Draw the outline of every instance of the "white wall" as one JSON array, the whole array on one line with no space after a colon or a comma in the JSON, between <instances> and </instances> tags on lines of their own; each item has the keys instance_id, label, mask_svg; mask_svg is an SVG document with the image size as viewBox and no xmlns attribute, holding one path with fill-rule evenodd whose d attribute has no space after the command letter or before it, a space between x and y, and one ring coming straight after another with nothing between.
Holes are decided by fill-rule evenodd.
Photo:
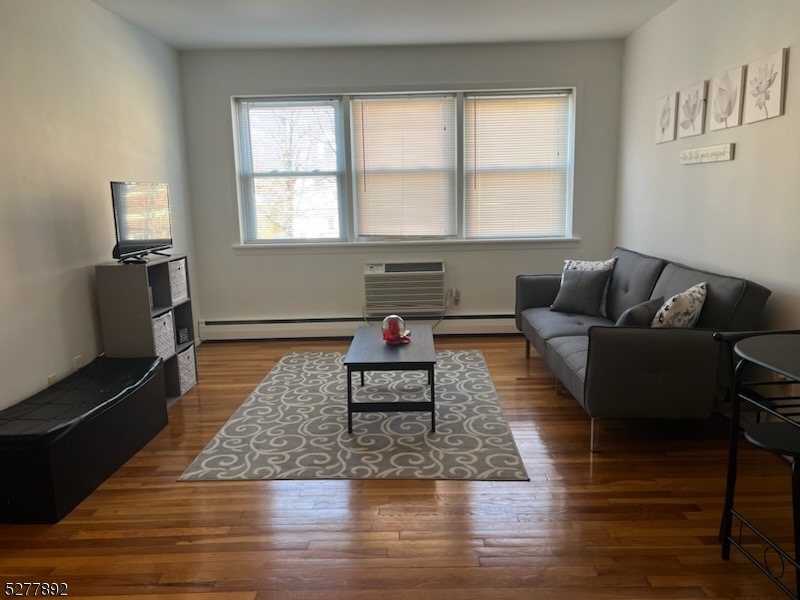
<instances>
[{"instance_id":1,"label":"white wall","mask_svg":"<svg viewBox=\"0 0 800 600\"><path fill-rule=\"evenodd\" d=\"M796 0L680 0L636 31L625 43L617 241L622 245L722 272L748 277L774 290L767 307L767 324L774 327L800 328L800 234L800 26L800 3ZM656 99L681 88L784 48L790 46L785 115L769 120L705 134L658 145L654 143ZM735 142L735 160L723 163L682 166L678 162L679 150Z\"/></svg>"},{"instance_id":2,"label":"white wall","mask_svg":"<svg viewBox=\"0 0 800 600\"><path fill-rule=\"evenodd\" d=\"M0 242L0 382L0 409L46 387L50 373L62 377L73 371L73 357L80 355L88 363L102 351L94 284L94 264L109 261L115 238L108 181L118 179L169 181L175 210L175 236L179 252L191 250L191 235L185 189L185 170L177 54L170 48L88 0L0 0Z\"/></svg>"},{"instance_id":3,"label":"white wall","mask_svg":"<svg viewBox=\"0 0 800 600\"><path fill-rule=\"evenodd\" d=\"M513 314L514 278L517 274L559 271L563 257L607 257L613 247L613 210L615 202L622 41L610 42L417 47L243 51L194 51L180 54L191 193L198 244L196 257L202 306L201 320L330 318L359 317L363 303L363 267L369 261L444 260L447 271L447 285L460 288L462 304L452 315ZM576 86L577 90L577 126L574 206L574 234L582 240L572 243L485 244L345 246L308 249L235 250L239 235L230 97L236 95L368 92L383 90L473 89L520 87Z\"/></svg>"}]
</instances>

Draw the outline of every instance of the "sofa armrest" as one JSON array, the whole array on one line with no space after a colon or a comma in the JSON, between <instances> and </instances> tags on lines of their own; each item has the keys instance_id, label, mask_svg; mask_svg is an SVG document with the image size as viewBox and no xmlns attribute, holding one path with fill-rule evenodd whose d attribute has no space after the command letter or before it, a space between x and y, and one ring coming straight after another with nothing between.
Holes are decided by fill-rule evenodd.
<instances>
[{"instance_id":1,"label":"sofa armrest","mask_svg":"<svg viewBox=\"0 0 800 600\"><path fill-rule=\"evenodd\" d=\"M708 418L712 413L715 401L721 345L714 339L712 330L700 329L674 329L639 327L591 327L589 331L589 340L585 384L584 407L590 416L598 418Z\"/></svg>"},{"instance_id":2,"label":"sofa armrest","mask_svg":"<svg viewBox=\"0 0 800 600\"><path fill-rule=\"evenodd\" d=\"M515 314L517 328L521 330L520 316L523 311L530 308L549 307L554 301L560 287L561 274L541 274L537 275L518 275L516 279L516 291Z\"/></svg>"}]
</instances>

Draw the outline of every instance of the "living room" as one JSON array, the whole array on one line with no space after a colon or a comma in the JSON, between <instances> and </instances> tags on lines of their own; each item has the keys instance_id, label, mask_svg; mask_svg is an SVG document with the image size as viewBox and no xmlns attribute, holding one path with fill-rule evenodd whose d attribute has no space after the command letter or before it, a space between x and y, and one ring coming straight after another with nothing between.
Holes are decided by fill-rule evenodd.
<instances>
[{"instance_id":1,"label":"living room","mask_svg":"<svg viewBox=\"0 0 800 600\"><path fill-rule=\"evenodd\" d=\"M563 258L605 258L616 244L721 272L748 277L772 289L767 326L781 328L798 325L800 286L791 262L798 254L796 153L798 141L790 59L784 117L658 145L651 139L657 98L793 43L794 2L773 2L766 11L745 2L724 2L718 12L711 3L676 2L622 41L374 48L208 51L180 53L92 2L5 2L3 79L15 83L4 90L4 130L15 142L3 148L3 274L13 283L2 296L3 308L16 316L3 324L3 407L44 387L50 373L62 376L101 352L93 277L94 264L109 260L114 237L108 180L153 180L170 182L177 251L188 253L200 336L211 335L202 322L358 317L363 303L363 264L381 261L443 260L447 266L447 285L461 290L461 304L452 316L486 317L485 322L464 319L445 322L455 333L483 324L479 332L513 332L513 278L520 273L557 272ZM229 95L386 88L464 84L575 85L577 94L572 239L498 244L417 245L386 248L372 245L290 251L240 246ZM728 142L736 144L735 159L722 165L680 165L679 150ZM254 325L240 336L271 336Z\"/></svg>"},{"instance_id":2,"label":"living room","mask_svg":"<svg viewBox=\"0 0 800 600\"><path fill-rule=\"evenodd\" d=\"M2 298L3 308L16 316L3 324L3 408L43 387L49 374L65 375L102 352L93 279L93 265L109 260L114 234L108 180L153 180L170 182L176 250L188 253L199 336L275 337L260 321L326 318L331 325L293 326L306 336L337 329L336 319L359 317L363 301L363 265L368 262L442 260L447 267L447 286L459 288L462 302L446 321L440 332L513 332L513 279L520 273L558 272L563 258L603 258L617 245L752 279L771 289L767 326L789 328L800 322L800 283L791 264L800 249L793 227L798 220L797 123L792 60L788 60L785 116L666 144L654 144L652 133L657 98L731 67L792 45L797 3L775 1L757 9L748 2L674 3L624 40L374 48L251 50L178 52L92 2L12 2L4 2L3 44L4 105L4 130L14 142L3 148L3 273L10 284ZM478 244L348 245L318 249L268 249L241 246L237 208L230 101L232 94L299 93L465 85L576 86L576 100L572 238L560 240ZM735 160L713 165L680 165L679 150L734 142ZM217 334L203 322L250 321L252 326Z\"/></svg>"},{"instance_id":3,"label":"living room","mask_svg":"<svg viewBox=\"0 0 800 600\"><path fill-rule=\"evenodd\" d=\"M800 129L797 63L790 58L798 46L800 6L795 0L677 0L623 39L429 44L418 46L209 50L177 50L90 0L0 0L0 79L3 83L0 128L7 141L0 152L0 225L5 285L0 304L9 317L1 327L2 409L45 387L49 374L62 378L103 351L94 281L94 265L110 260L115 235L108 183L113 180L167 181L170 185L176 251L188 254L195 316L201 339L286 337L286 320L297 335L343 335L363 306L363 267L366 262L442 260L447 266L447 286L459 288L462 300L439 330L444 333L513 333L513 281L517 274L558 272L565 258L604 259L618 245L718 272L749 278L771 289L764 326L771 328L800 328L800 278L793 262L800 252L795 226L800 220ZM571 237L557 240L356 245L272 249L242 245L240 236L230 96L234 95L430 89L453 87L573 86L576 90L575 147ZM783 116L662 144L653 141L658 98L757 58L790 47ZM716 164L681 165L680 150L735 143L734 159ZM310 319L325 319L314 325L300 323Z\"/></svg>"}]
</instances>

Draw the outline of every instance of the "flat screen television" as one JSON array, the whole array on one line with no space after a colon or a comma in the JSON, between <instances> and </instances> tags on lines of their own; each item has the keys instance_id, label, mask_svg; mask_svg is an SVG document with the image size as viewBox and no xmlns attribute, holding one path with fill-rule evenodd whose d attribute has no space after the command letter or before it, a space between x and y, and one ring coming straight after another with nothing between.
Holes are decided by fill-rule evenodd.
<instances>
[{"instance_id":1,"label":"flat screen television","mask_svg":"<svg viewBox=\"0 0 800 600\"><path fill-rule=\"evenodd\" d=\"M168 184L162 183L128 182L114 181L110 183L116 234L116 242L112 254L114 258L124 262L142 262L149 253L156 253L171 248L173 244L171 228L171 219Z\"/></svg>"}]
</instances>

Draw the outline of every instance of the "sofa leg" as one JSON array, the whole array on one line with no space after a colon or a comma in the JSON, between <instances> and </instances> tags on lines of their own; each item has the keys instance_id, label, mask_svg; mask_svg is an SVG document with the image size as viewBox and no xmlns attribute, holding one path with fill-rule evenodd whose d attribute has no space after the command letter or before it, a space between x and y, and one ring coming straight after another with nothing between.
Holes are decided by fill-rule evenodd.
<instances>
[{"instance_id":1,"label":"sofa leg","mask_svg":"<svg viewBox=\"0 0 800 600\"><path fill-rule=\"evenodd\" d=\"M556 379L555 390L556 394L559 395L564 395L565 393L565 388L561 381L558 379Z\"/></svg>"},{"instance_id":2,"label":"sofa leg","mask_svg":"<svg viewBox=\"0 0 800 600\"><path fill-rule=\"evenodd\" d=\"M525 358L528 359L530 358L530 342L526 337L525 346Z\"/></svg>"},{"instance_id":3,"label":"sofa leg","mask_svg":"<svg viewBox=\"0 0 800 600\"><path fill-rule=\"evenodd\" d=\"M599 448L600 428L600 419L592 416L591 421L590 430L591 428L590 437L590 448L591 452L598 452Z\"/></svg>"}]
</instances>

